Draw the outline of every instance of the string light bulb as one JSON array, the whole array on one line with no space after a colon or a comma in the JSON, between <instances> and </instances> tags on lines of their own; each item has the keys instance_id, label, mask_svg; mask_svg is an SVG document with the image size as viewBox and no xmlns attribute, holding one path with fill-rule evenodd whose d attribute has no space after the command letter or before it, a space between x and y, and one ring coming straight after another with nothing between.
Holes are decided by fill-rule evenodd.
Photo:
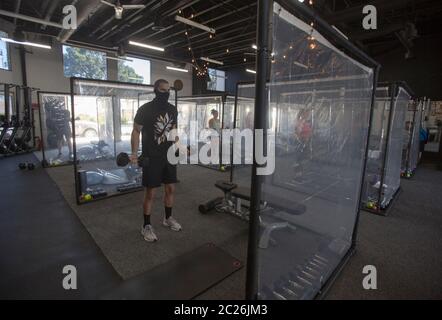
<instances>
[{"instance_id":1,"label":"string light bulb","mask_svg":"<svg viewBox=\"0 0 442 320\"><path fill-rule=\"evenodd\" d=\"M229 53L230 52L229 49L226 49L226 53Z\"/></svg>"}]
</instances>

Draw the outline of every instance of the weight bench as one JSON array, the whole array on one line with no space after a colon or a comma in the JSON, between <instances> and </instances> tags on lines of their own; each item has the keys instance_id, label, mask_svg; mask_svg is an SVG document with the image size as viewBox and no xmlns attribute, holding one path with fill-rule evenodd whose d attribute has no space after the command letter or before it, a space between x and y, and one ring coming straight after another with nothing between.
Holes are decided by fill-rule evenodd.
<instances>
[{"instance_id":1,"label":"weight bench","mask_svg":"<svg viewBox=\"0 0 442 320\"><path fill-rule=\"evenodd\" d=\"M251 193L249 188L240 187L236 184L226 181L220 181L215 182L215 187L221 190L224 194L224 198L220 199L217 203L210 202L218 212L226 212L234 215L244 220L249 220L249 212L248 207L242 204L242 200L250 202L251 200ZM277 216L277 214L283 212L287 214L298 215L303 214L306 210L305 206L300 204L296 204L283 198L273 195L266 195L266 201L261 201L261 213L274 219L283 220ZM264 249L268 247L269 242L275 242L271 237L272 232L276 230L288 228L292 230L296 230L296 227L286 221L282 222L274 222L270 223L264 222L260 215L260 224L263 229L259 243L259 247ZM244 211L243 207L247 207Z\"/></svg>"}]
</instances>

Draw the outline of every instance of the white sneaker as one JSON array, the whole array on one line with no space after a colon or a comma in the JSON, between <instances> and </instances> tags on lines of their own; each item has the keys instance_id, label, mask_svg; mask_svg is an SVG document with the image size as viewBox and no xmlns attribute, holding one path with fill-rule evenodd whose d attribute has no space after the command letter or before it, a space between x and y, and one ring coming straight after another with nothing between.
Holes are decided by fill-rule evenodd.
<instances>
[{"instance_id":1,"label":"white sneaker","mask_svg":"<svg viewBox=\"0 0 442 320\"><path fill-rule=\"evenodd\" d=\"M163 224L164 226L169 228L174 231L181 231L182 229L181 225L172 217L169 217L169 219L165 219L163 220Z\"/></svg>"},{"instance_id":2,"label":"white sneaker","mask_svg":"<svg viewBox=\"0 0 442 320\"><path fill-rule=\"evenodd\" d=\"M156 235L152 226L150 225L146 225L146 226L142 228L141 233L143 236L145 241L152 242L158 241L158 237Z\"/></svg>"}]
</instances>

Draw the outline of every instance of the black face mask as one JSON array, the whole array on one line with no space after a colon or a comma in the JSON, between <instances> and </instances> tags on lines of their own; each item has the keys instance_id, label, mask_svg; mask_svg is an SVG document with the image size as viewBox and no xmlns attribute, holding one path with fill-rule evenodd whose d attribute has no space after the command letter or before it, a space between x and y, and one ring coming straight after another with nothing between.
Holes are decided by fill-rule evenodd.
<instances>
[{"instance_id":1,"label":"black face mask","mask_svg":"<svg viewBox=\"0 0 442 320\"><path fill-rule=\"evenodd\" d=\"M156 98L159 102L163 103L167 103L169 99L170 95L170 92L161 92L157 90L155 90Z\"/></svg>"}]
</instances>

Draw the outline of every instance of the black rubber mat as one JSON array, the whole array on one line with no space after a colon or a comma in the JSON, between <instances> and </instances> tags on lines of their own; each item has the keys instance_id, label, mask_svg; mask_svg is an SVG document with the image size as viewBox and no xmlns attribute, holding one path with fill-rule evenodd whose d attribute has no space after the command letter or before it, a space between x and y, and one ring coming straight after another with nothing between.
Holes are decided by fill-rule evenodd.
<instances>
[{"instance_id":1,"label":"black rubber mat","mask_svg":"<svg viewBox=\"0 0 442 320\"><path fill-rule=\"evenodd\" d=\"M108 294L101 299L110 300L186 300L192 299L209 289L243 267L242 263L224 251L212 244L207 244L202 247L180 256L141 275L126 281L121 285L117 287Z\"/></svg>"}]
</instances>

